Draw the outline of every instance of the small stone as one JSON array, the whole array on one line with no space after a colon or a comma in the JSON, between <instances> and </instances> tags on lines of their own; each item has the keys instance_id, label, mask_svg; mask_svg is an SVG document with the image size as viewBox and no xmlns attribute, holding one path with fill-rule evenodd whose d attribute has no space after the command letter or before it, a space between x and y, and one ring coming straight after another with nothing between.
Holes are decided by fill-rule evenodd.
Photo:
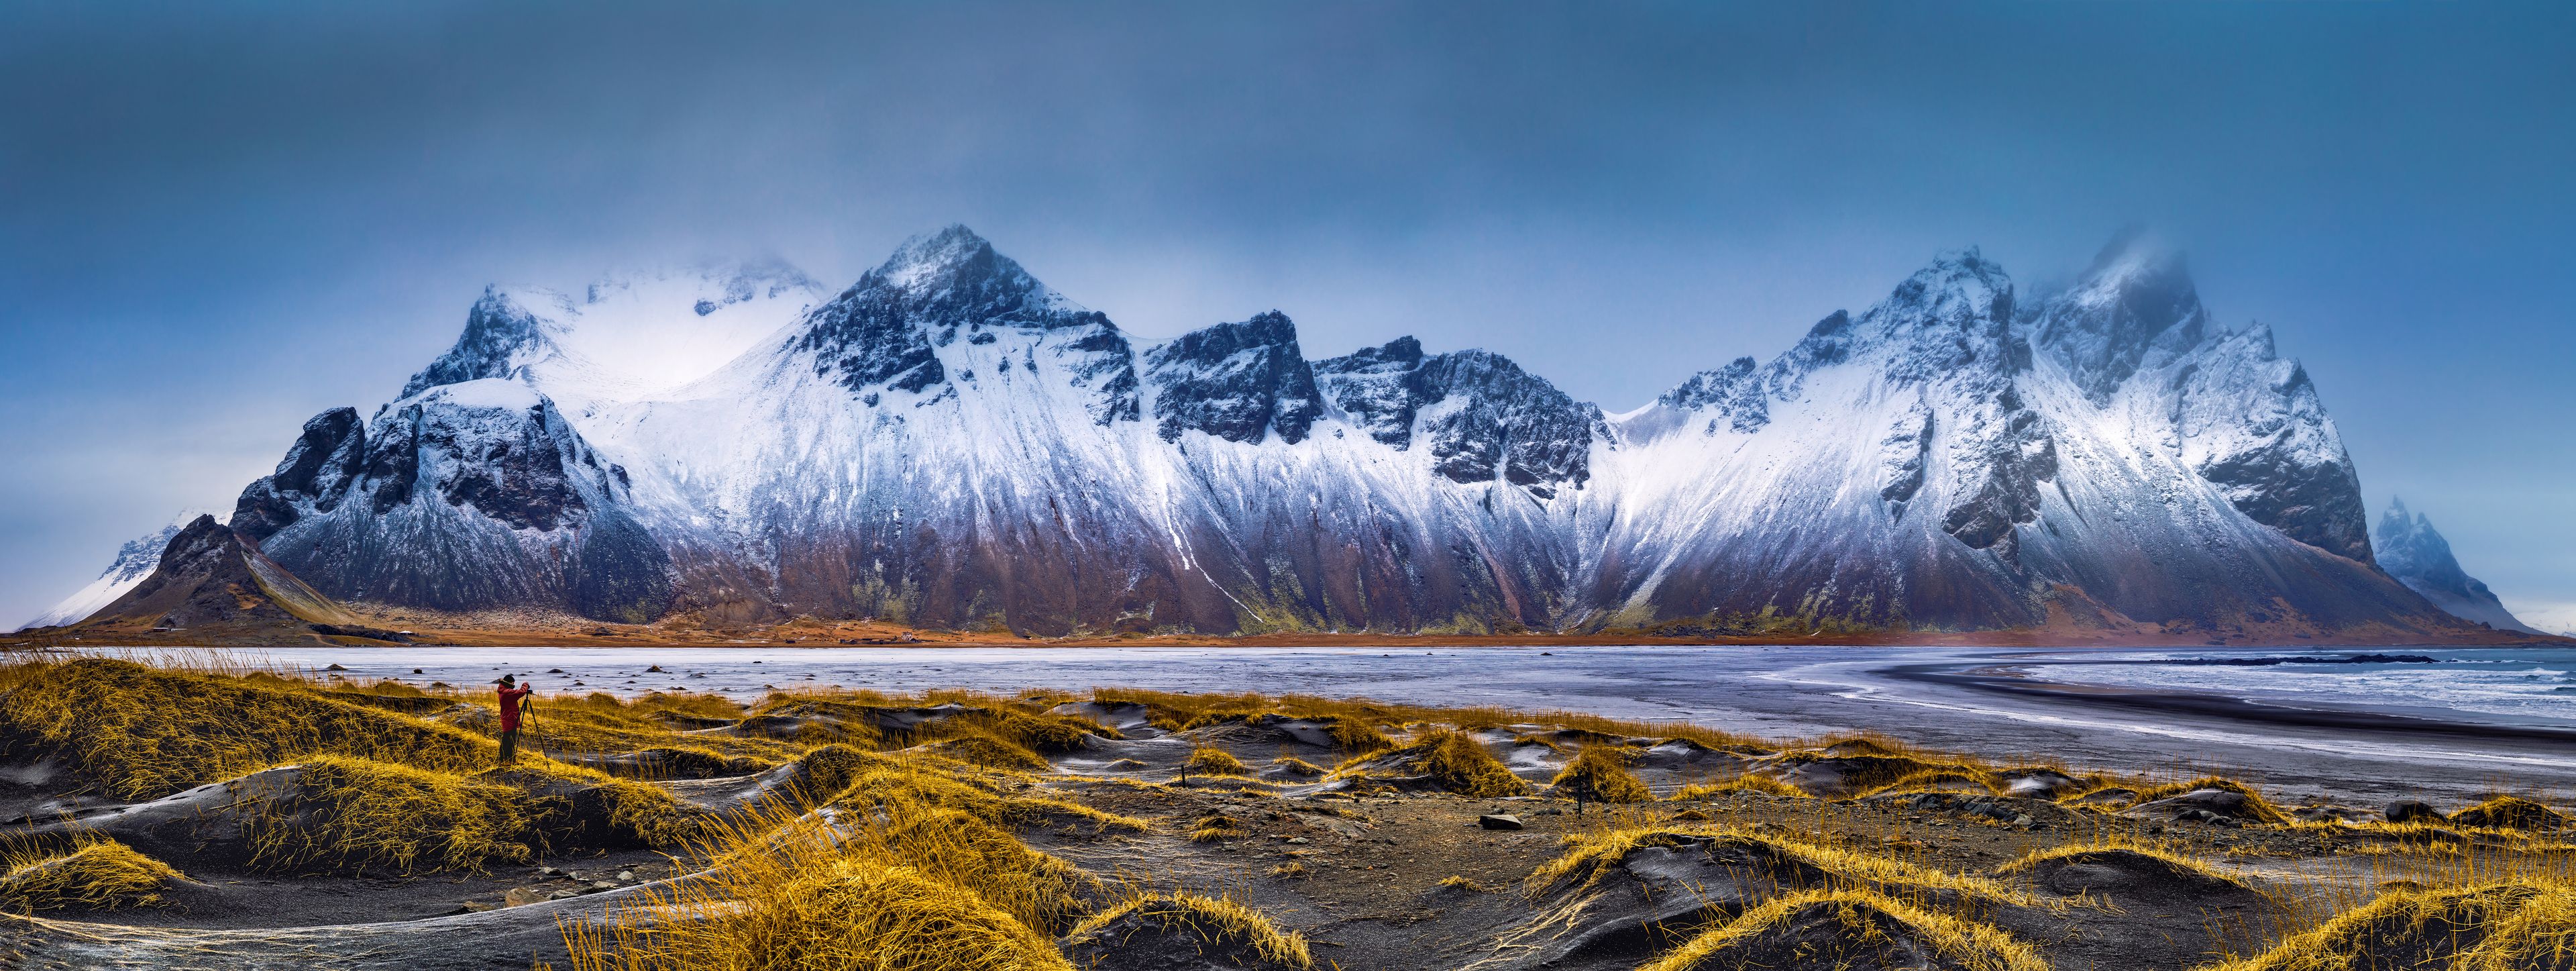
<instances>
[{"instance_id":1,"label":"small stone","mask_svg":"<svg viewBox=\"0 0 2576 971\"><path fill-rule=\"evenodd\" d=\"M503 907L518 907L541 902L547 898L534 889L521 887L514 887L506 891L503 897Z\"/></svg>"},{"instance_id":2,"label":"small stone","mask_svg":"<svg viewBox=\"0 0 2576 971\"><path fill-rule=\"evenodd\" d=\"M2033 818L2026 814L2017 814L2010 821L2012 825L2024 827L2028 827L2034 823Z\"/></svg>"},{"instance_id":3,"label":"small stone","mask_svg":"<svg viewBox=\"0 0 2576 971\"><path fill-rule=\"evenodd\" d=\"M536 867L536 871L539 875L551 877L564 875L564 871L558 867L549 865Z\"/></svg>"},{"instance_id":4,"label":"small stone","mask_svg":"<svg viewBox=\"0 0 2576 971\"><path fill-rule=\"evenodd\" d=\"M1294 836L1287 839L1285 842L1291 845L1306 845L1311 842L1308 838L1301 836Z\"/></svg>"},{"instance_id":5,"label":"small stone","mask_svg":"<svg viewBox=\"0 0 2576 971\"><path fill-rule=\"evenodd\" d=\"M1517 816L1510 814L1489 814L1478 817L1478 825L1487 830L1517 831L1525 828L1523 823Z\"/></svg>"},{"instance_id":6,"label":"small stone","mask_svg":"<svg viewBox=\"0 0 2576 971\"><path fill-rule=\"evenodd\" d=\"M460 914L486 912L496 909L495 905L487 902L473 901L468 901L461 904L456 912Z\"/></svg>"},{"instance_id":7,"label":"small stone","mask_svg":"<svg viewBox=\"0 0 2576 971\"><path fill-rule=\"evenodd\" d=\"M2418 800L2397 800L2388 806L2384 814L2387 821L2391 823L2438 823L2446 820L2445 816L2428 803Z\"/></svg>"},{"instance_id":8,"label":"small stone","mask_svg":"<svg viewBox=\"0 0 2576 971\"><path fill-rule=\"evenodd\" d=\"M615 874L615 880L619 882L631 882L635 880L636 876L632 870L621 870Z\"/></svg>"},{"instance_id":9,"label":"small stone","mask_svg":"<svg viewBox=\"0 0 2576 971\"><path fill-rule=\"evenodd\" d=\"M347 671L349 669L335 662L326 666L325 671Z\"/></svg>"},{"instance_id":10,"label":"small stone","mask_svg":"<svg viewBox=\"0 0 2576 971\"><path fill-rule=\"evenodd\" d=\"M608 881L593 881L583 888L582 893L594 893L610 891L619 889L618 884Z\"/></svg>"}]
</instances>

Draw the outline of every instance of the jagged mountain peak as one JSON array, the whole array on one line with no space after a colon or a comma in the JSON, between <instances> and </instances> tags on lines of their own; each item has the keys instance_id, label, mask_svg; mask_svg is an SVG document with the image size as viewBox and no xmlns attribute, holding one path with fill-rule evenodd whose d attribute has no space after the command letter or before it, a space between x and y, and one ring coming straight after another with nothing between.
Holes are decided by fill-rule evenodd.
<instances>
[{"instance_id":1,"label":"jagged mountain peak","mask_svg":"<svg viewBox=\"0 0 2576 971\"><path fill-rule=\"evenodd\" d=\"M2539 633L2512 614L2484 583L2465 573L2448 542L2426 515L2411 512L2401 498L2394 497L2379 520L2373 537L2380 568L2452 615L2498 628Z\"/></svg>"},{"instance_id":2,"label":"jagged mountain peak","mask_svg":"<svg viewBox=\"0 0 2576 971\"><path fill-rule=\"evenodd\" d=\"M1239 323L1221 324L1193 331L1151 349L1144 356L1146 383L1155 388L1153 410L1165 441L1177 440L1185 431L1201 431L1233 442L1258 442L1273 429L1287 444L1301 442L1324 409L1313 370L1299 347L1295 326L1286 315L1273 309Z\"/></svg>"},{"instance_id":3,"label":"jagged mountain peak","mask_svg":"<svg viewBox=\"0 0 2576 971\"><path fill-rule=\"evenodd\" d=\"M2101 406L2137 371L2156 368L2201 345L2210 323L2180 250L2167 246L2141 229L2131 228L2114 237L2097 256L2091 267L2071 287L2046 299L2035 309L2032 325L2034 341L2065 364L2089 399ZM2268 330L2259 339L2266 354L2270 347Z\"/></svg>"}]
</instances>

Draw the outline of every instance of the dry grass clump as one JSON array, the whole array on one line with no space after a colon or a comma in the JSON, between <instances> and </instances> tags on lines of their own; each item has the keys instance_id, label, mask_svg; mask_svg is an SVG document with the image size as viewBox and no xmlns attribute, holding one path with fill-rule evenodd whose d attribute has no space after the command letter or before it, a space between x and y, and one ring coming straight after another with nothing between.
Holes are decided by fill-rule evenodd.
<instances>
[{"instance_id":1,"label":"dry grass clump","mask_svg":"<svg viewBox=\"0 0 2576 971\"><path fill-rule=\"evenodd\" d=\"M1968 899L2034 906L2039 901L2013 888L1985 878L1955 874L1865 852L1732 827L1645 825L1569 835L1563 839L1568 851L1533 871L1525 886L1534 895L1566 882L1586 888L1598 883L1632 852L1649 847L1676 848L1708 843L1712 855L1740 857L1769 872L1760 875L1785 885L1807 883L1828 888L1860 888L1879 892L1944 893Z\"/></svg>"},{"instance_id":2,"label":"dry grass clump","mask_svg":"<svg viewBox=\"0 0 2576 971\"><path fill-rule=\"evenodd\" d=\"M2150 859L2181 879L2208 887L2222 886L2251 891L2241 880L2200 860L2164 847L2115 836L2034 849L1995 868L1998 875L2026 873L2060 861L2075 863L2094 862L2116 854L2132 854Z\"/></svg>"},{"instance_id":3,"label":"dry grass clump","mask_svg":"<svg viewBox=\"0 0 2576 971\"><path fill-rule=\"evenodd\" d=\"M1052 765L1027 748L980 731L968 731L924 746L927 751L963 762L993 768L1026 771L1046 771Z\"/></svg>"},{"instance_id":4,"label":"dry grass clump","mask_svg":"<svg viewBox=\"0 0 2576 971\"><path fill-rule=\"evenodd\" d=\"M2290 821L2290 816L2261 795L2258 790L2234 780L2216 776L2205 776L2187 781L2162 784L2139 789L2129 805L2133 807L2200 790L2221 790L2235 793L2244 797L2250 817L2266 824L2282 824Z\"/></svg>"},{"instance_id":5,"label":"dry grass clump","mask_svg":"<svg viewBox=\"0 0 2576 971\"><path fill-rule=\"evenodd\" d=\"M2205 971L2376 971L2380 969L2438 969L2444 971L2538 971L2576 966L2576 887L2550 880L2509 880L2462 887L2397 889L2261 953L2213 966Z\"/></svg>"},{"instance_id":6,"label":"dry grass clump","mask_svg":"<svg viewBox=\"0 0 2576 971\"><path fill-rule=\"evenodd\" d=\"M1244 958L1291 969L1310 969L1316 966L1303 935L1282 931L1256 911L1233 901L1184 892L1149 894L1133 897L1084 921L1066 936L1066 948L1077 953L1098 949L1114 949L1141 933L1189 939L1199 953Z\"/></svg>"},{"instance_id":7,"label":"dry grass clump","mask_svg":"<svg viewBox=\"0 0 2576 971\"><path fill-rule=\"evenodd\" d=\"M1746 773L1718 783L1689 785L1674 793L1669 799L1676 801L1701 800L1741 791L1746 791L1787 798L1813 798L1810 794L1787 783L1768 776Z\"/></svg>"},{"instance_id":8,"label":"dry grass clump","mask_svg":"<svg viewBox=\"0 0 2576 971\"><path fill-rule=\"evenodd\" d=\"M309 754L329 754L450 771L470 771L493 762L494 742L461 729L327 697L304 684L266 674L236 675L158 669L123 660L89 659L24 662L0 669L0 746L15 757L28 748L56 751L79 773L119 799L146 799L241 775Z\"/></svg>"},{"instance_id":9,"label":"dry grass clump","mask_svg":"<svg viewBox=\"0 0 2576 971\"><path fill-rule=\"evenodd\" d=\"M1874 968L1925 967L1947 971L2047 971L2049 965L2033 949L1996 928L1864 890L1816 890L1776 898L1750 910L1724 926L1707 931L1638 971L1714 971L1738 968Z\"/></svg>"},{"instance_id":10,"label":"dry grass clump","mask_svg":"<svg viewBox=\"0 0 2576 971\"><path fill-rule=\"evenodd\" d=\"M1625 767L1630 757L1626 750L1616 746L1596 744L1586 746L1551 780L1552 792L1575 800L1619 804L1651 801L1652 796L1647 786Z\"/></svg>"},{"instance_id":11,"label":"dry grass clump","mask_svg":"<svg viewBox=\"0 0 2576 971\"><path fill-rule=\"evenodd\" d=\"M1031 849L975 809L916 798L927 794L999 813L1006 810L988 793L980 800L960 794L981 791L914 766L868 769L851 789L851 798L864 792L868 813L808 814L781 802L727 821L698 843L693 855L706 873L699 879L648 889L601 924L572 924L562 928L574 971L750 971L778 968L932 971L1071 971L1049 936L1088 908L1083 901L1098 884L1062 860Z\"/></svg>"},{"instance_id":12,"label":"dry grass clump","mask_svg":"<svg viewBox=\"0 0 2576 971\"><path fill-rule=\"evenodd\" d=\"M1437 885L1442 888L1480 893L1494 892L1497 888L1489 887L1473 879L1460 875L1450 875L1439 881Z\"/></svg>"},{"instance_id":13,"label":"dry grass clump","mask_svg":"<svg viewBox=\"0 0 2576 971\"><path fill-rule=\"evenodd\" d=\"M2472 807L2450 814L2449 821L2460 826L2498 830L2547 831L2565 828L2566 817L2542 804L2511 795L2496 795Z\"/></svg>"},{"instance_id":14,"label":"dry grass clump","mask_svg":"<svg viewBox=\"0 0 2576 971\"><path fill-rule=\"evenodd\" d=\"M100 910L159 906L164 903L161 891L185 879L177 870L112 840L99 839L80 842L68 851L45 854L14 854L0 861L0 908L22 913L71 908Z\"/></svg>"},{"instance_id":15,"label":"dry grass clump","mask_svg":"<svg viewBox=\"0 0 2576 971\"><path fill-rule=\"evenodd\" d=\"M1226 750L1214 746L1202 745L1194 748L1182 766L1183 774L1214 775L1246 775L1250 771L1246 765Z\"/></svg>"},{"instance_id":16,"label":"dry grass clump","mask_svg":"<svg viewBox=\"0 0 2576 971\"><path fill-rule=\"evenodd\" d=\"M271 871L336 870L382 867L403 871L418 869L476 869L493 860L524 862L533 856L527 795L519 789L453 773L335 756L312 759L300 765L299 796L293 804L254 814L245 826L253 867Z\"/></svg>"},{"instance_id":17,"label":"dry grass clump","mask_svg":"<svg viewBox=\"0 0 2576 971\"><path fill-rule=\"evenodd\" d=\"M1295 756L1281 756L1271 760L1268 765L1302 777L1316 777L1324 775L1328 770Z\"/></svg>"},{"instance_id":18,"label":"dry grass clump","mask_svg":"<svg viewBox=\"0 0 2576 971\"><path fill-rule=\"evenodd\" d=\"M1216 842L1247 837L1252 834L1242 828L1240 822L1225 815L1217 814L1203 817L1192 823L1193 831L1188 838L1191 842L1198 843Z\"/></svg>"},{"instance_id":19,"label":"dry grass clump","mask_svg":"<svg viewBox=\"0 0 2576 971\"><path fill-rule=\"evenodd\" d=\"M1999 789L1993 777L1975 769L1939 768L1930 770L1914 772L1856 794L1855 798L1884 794L1929 791L1942 787L1964 785L1979 792L1994 793Z\"/></svg>"},{"instance_id":20,"label":"dry grass clump","mask_svg":"<svg viewBox=\"0 0 2576 971\"><path fill-rule=\"evenodd\" d=\"M914 762L885 759L859 770L831 803L836 807L876 810L881 816L905 805L933 809L954 809L994 824L1023 824L1059 819L1086 821L1101 831L1145 832L1151 827L1142 819L1105 812L1079 803L1042 796L1005 795L971 777L954 775Z\"/></svg>"},{"instance_id":21,"label":"dry grass clump","mask_svg":"<svg viewBox=\"0 0 2576 971\"><path fill-rule=\"evenodd\" d=\"M1381 774L1372 770L1390 768L1407 774L1425 777L1439 789L1475 798L1489 798L1526 794L1529 786L1486 751L1474 737L1453 729L1430 729L1395 751L1356 758L1336 771L1366 778Z\"/></svg>"}]
</instances>

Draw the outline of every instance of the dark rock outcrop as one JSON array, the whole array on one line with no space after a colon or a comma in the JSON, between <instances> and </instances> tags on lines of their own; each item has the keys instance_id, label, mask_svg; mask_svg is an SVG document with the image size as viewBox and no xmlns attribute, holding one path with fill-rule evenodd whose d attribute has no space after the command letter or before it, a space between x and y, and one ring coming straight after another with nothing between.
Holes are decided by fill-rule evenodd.
<instances>
[{"instance_id":1,"label":"dark rock outcrop","mask_svg":"<svg viewBox=\"0 0 2576 971\"><path fill-rule=\"evenodd\" d=\"M1293 323L1283 314L1273 310L1241 323L1222 324L1188 333L1145 354L1144 377L1156 388L1154 408L1161 438L1176 441L1184 431L1199 431L1233 442L1259 442L1274 428L1283 443L1302 442L1323 409L1313 370L1299 348Z\"/></svg>"}]
</instances>

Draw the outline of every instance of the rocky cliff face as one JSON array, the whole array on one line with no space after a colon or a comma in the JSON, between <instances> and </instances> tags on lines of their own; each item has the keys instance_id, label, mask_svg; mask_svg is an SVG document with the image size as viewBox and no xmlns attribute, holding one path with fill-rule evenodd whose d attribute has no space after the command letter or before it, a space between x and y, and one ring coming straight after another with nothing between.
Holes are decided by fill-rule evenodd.
<instances>
[{"instance_id":1,"label":"rocky cliff face","mask_svg":"<svg viewBox=\"0 0 2576 971\"><path fill-rule=\"evenodd\" d=\"M724 622L818 614L1058 633L1086 630L1473 630L1671 623L1718 632L1768 623L1936 630L2065 624L2209 631L2240 628L2437 632L2457 623L2374 567L2352 466L2312 384L2259 327L2224 331L2201 305L2179 258L2130 237L2115 242L2070 290L2031 296L1975 250L1943 255L1862 313L1833 312L1768 364L1737 357L1616 418L1488 351L1428 352L1412 337L1316 361L1277 311L1140 348L1104 315L1072 303L961 226L915 240L828 300L775 267L754 284L667 283L574 300L496 291L477 304L460 344L368 423L346 408L310 421L274 474L244 490L235 523L331 596L456 610L529 605L621 620L681 609ZM638 350L652 333L738 351L690 353L687 367ZM710 310L708 292L753 294Z\"/></svg>"},{"instance_id":2,"label":"rocky cliff face","mask_svg":"<svg viewBox=\"0 0 2576 971\"><path fill-rule=\"evenodd\" d=\"M2394 499L2377 524L2373 539L2378 552L2378 563L2387 573L2454 616L2506 630L2542 633L2514 616L2485 584L2463 571L2446 540L2423 514L2410 512L2402 500Z\"/></svg>"},{"instance_id":3,"label":"rocky cliff face","mask_svg":"<svg viewBox=\"0 0 2576 971\"><path fill-rule=\"evenodd\" d=\"M336 409L312 419L273 474L247 486L233 514L243 534L330 596L460 611L526 606L629 622L658 616L670 606L668 554L626 509L631 485L622 467L602 461L547 398L522 384L490 378L434 387L390 404L364 426L350 409Z\"/></svg>"}]
</instances>

